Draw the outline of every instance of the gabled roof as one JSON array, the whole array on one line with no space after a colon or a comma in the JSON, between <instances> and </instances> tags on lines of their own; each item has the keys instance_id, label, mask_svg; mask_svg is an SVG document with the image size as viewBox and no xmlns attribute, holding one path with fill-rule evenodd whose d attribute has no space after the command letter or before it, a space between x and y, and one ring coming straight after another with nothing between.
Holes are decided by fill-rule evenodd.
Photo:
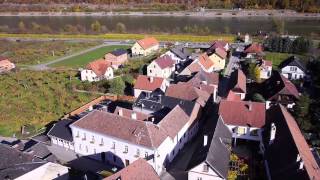
<instances>
[{"instance_id":1,"label":"gabled roof","mask_svg":"<svg viewBox=\"0 0 320 180\"><path fill-rule=\"evenodd\" d=\"M220 41L216 41L212 42L212 44L210 48L210 49L223 48L224 50L225 46L229 43L228 42L219 40Z\"/></svg>"},{"instance_id":2,"label":"gabled roof","mask_svg":"<svg viewBox=\"0 0 320 180\"><path fill-rule=\"evenodd\" d=\"M127 54L127 50L122 49L119 49L115 50L109 53L115 56L120 56L124 54Z\"/></svg>"},{"instance_id":3,"label":"gabled roof","mask_svg":"<svg viewBox=\"0 0 320 180\"><path fill-rule=\"evenodd\" d=\"M110 63L106 61L103 59L98 59L100 60L96 60L91 62L87 65L87 69L91 70L98 76L103 76L107 70L108 67L111 67Z\"/></svg>"},{"instance_id":4,"label":"gabled roof","mask_svg":"<svg viewBox=\"0 0 320 180\"><path fill-rule=\"evenodd\" d=\"M186 69L188 69L192 75L193 72L194 73L201 71L201 65L200 67L199 63L195 62L193 63L192 63L185 68Z\"/></svg>"},{"instance_id":5,"label":"gabled roof","mask_svg":"<svg viewBox=\"0 0 320 180\"><path fill-rule=\"evenodd\" d=\"M153 37L147 37L149 38L145 38L141 40L138 40L137 42L143 49L147 49L159 44L159 42Z\"/></svg>"},{"instance_id":6,"label":"gabled roof","mask_svg":"<svg viewBox=\"0 0 320 180\"><path fill-rule=\"evenodd\" d=\"M241 101L241 99L240 95L235 94L233 91L229 91L228 95L227 96L226 100L231 101Z\"/></svg>"},{"instance_id":7,"label":"gabled roof","mask_svg":"<svg viewBox=\"0 0 320 180\"><path fill-rule=\"evenodd\" d=\"M219 114L223 119L224 123L229 125L246 126L261 128L265 125L265 103L254 102L248 101L233 101L223 100L220 102L219 109Z\"/></svg>"},{"instance_id":8,"label":"gabled roof","mask_svg":"<svg viewBox=\"0 0 320 180\"><path fill-rule=\"evenodd\" d=\"M201 106L205 106L205 105L208 100L210 96L205 90L202 90L196 87L192 86L192 84L186 83L179 83L177 84L171 84L167 89L165 93L166 96L174 97L180 99L191 101L195 101L199 103Z\"/></svg>"},{"instance_id":9,"label":"gabled roof","mask_svg":"<svg viewBox=\"0 0 320 180\"><path fill-rule=\"evenodd\" d=\"M93 110L93 111L69 126L76 127L98 133L117 138L136 144L150 148L156 148L167 138L167 134L163 129L156 125L152 123L143 121L135 120L122 116L117 115L112 113L101 111Z\"/></svg>"},{"instance_id":10,"label":"gabled roof","mask_svg":"<svg viewBox=\"0 0 320 180\"><path fill-rule=\"evenodd\" d=\"M150 77L143 75L139 75L135 83L134 88L135 89L137 89L151 91L157 90L156 89L161 87L162 83L166 80L164 78L156 77Z\"/></svg>"},{"instance_id":11,"label":"gabled roof","mask_svg":"<svg viewBox=\"0 0 320 180\"><path fill-rule=\"evenodd\" d=\"M134 111L126 108L124 108L117 106L114 112L114 114L120 115L120 111L122 112L122 116L129 118L132 118L132 114L135 113L136 115L137 120L139 120L144 121L150 119L148 118L152 116L150 115L139 112Z\"/></svg>"},{"instance_id":12,"label":"gabled roof","mask_svg":"<svg viewBox=\"0 0 320 180\"><path fill-rule=\"evenodd\" d=\"M242 70L238 69L236 71L232 72L231 77L229 83L229 88L234 91L245 93L246 93L246 77Z\"/></svg>"},{"instance_id":13,"label":"gabled roof","mask_svg":"<svg viewBox=\"0 0 320 180\"><path fill-rule=\"evenodd\" d=\"M283 76L277 71L273 71L272 75L268 80L267 79L263 85L263 94L266 99L270 100L274 98L278 95L289 95L294 97L298 99L300 95L297 89L293 83L289 80Z\"/></svg>"},{"instance_id":14,"label":"gabled roof","mask_svg":"<svg viewBox=\"0 0 320 180\"><path fill-rule=\"evenodd\" d=\"M157 174L153 168L146 160L139 158L139 159L135 161L131 164L118 172L104 179L105 180L119 180L117 179L126 180L160 180L160 178Z\"/></svg>"},{"instance_id":15,"label":"gabled roof","mask_svg":"<svg viewBox=\"0 0 320 180\"><path fill-rule=\"evenodd\" d=\"M184 46L177 46L172 48L171 47L170 51L180 58L183 59L185 59L191 55L191 54L188 49L184 48Z\"/></svg>"},{"instance_id":16,"label":"gabled roof","mask_svg":"<svg viewBox=\"0 0 320 180\"><path fill-rule=\"evenodd\" d=\"M64 119L55 123L54 125L50 130L47 135L50 136L57 137L64 140L72 142L73 140L72 134L71 132L71 128L70 130L69 125L76 121L74 120L68 119Z\"/></svg>"},{"instance_id":17,"label":"gabled roof","mask_svg":"<svg viewBox=\"0 0 320 180\"><path fill-rule=\"evenodd\" d=\"M246 47L244 52L247 53L252 53L259 54L263 52L263 48L261 44L257 43L252 43L252 44Z\"/></svg>"},{"instance_id":18,"label":"gabled roof","mask_svg":"<svg viewBox=\"0 0 320 180\"><path fill-rule=\"evenodd\" d=\"M200 71L191 79L187 82L185 83L192 85L192 86L205 91L209 93L210 94L212 94L217 87L219 83L219 74L214 72L208 73L204 71Z\"/></svg>"},{"instance_id":19,"label":"gabled roof","mask_svg":"<svg viewBox=\"0 0 320 180\"><path fill-rule=\"evenodd\" d=\"M202 67L203 68L206 70L209 70L214 64L209 58L207 54L206 53L202 53L204 54L199 55L198 63L199 61L199 63Z\"/></svg>"},{"instance_id":20,"label":"gabled roof","mask_svg":"<svg viewBox=\"0 0 320 180\"><path fill-rule=\"evenodd\" d=\"M223 122L221 118L218 118L214 128L213 131L213 135L207 134L208 138L208 145L206 146L203 145L203 139L202 137L202 142L199 142L197 147L192 157L188 166L188 170L193 168L198 165L204 162L208 164L218 175L224 179L227 179L227 176L229 168L230 154L231 154L229 149L228 149L226 144L232 143L231 142L232 138L232 134L228 128Z\"/></svg>"},{"instance_id":21,"label":"gabled roof","mask_svg":"<svg viewBox=\"0 0 320 180\"><path fill-rule=\"evenodd\" d=\"M284 106L280 105L275 105L270 108L267 112L267 125L263 133L263 137L265 145L265 156L270 170L271 178L274 179L282 179L305 180L305 179L312 180L320 180L320 169L308 145L295 120L292 115L288 112ZM271 124L274 123L275 127L275 137L271 144L269 144L270 136ZM298 161L298 153L303 163L303 169L299 170L300 161Z\"/></svg>"},{"instance_id":22,"label":"gabled roof","mask_svg":"<svg viewBox=\"0 0 320 180\"><path fill-rule=\"evenodd\" d=\"M223 59L226 59L227 55L227 53L224 49L220 48L216 48L215 50L215 54L216 54Z\"/></svg>"},{"instance_id":23,"label":"gabled roof","mask_svg":"<svg viewBox=\"0 0 320 180\"><path fill-rule=\"evenodd\" d=\"M154 59L155 63L157 63L161 69L169 68L174 67L174 60L171 59L173 58L169 57L171 56L165 55L161 57L158 57L155 61Z\"/></svg>"},{"instance_id":24,"label":"gabled roof","mask_svg":"<svg viewBox=\"0 0 320 180\"><path fill-rule=\"evenodd\" d=\"M306 67L305 66L297 56L290 56L290 57L280 63L279 68L281 69L287 66L295 66L299 68L303 71L305 72L306 71Z\"/></svg>"}]
</instances>

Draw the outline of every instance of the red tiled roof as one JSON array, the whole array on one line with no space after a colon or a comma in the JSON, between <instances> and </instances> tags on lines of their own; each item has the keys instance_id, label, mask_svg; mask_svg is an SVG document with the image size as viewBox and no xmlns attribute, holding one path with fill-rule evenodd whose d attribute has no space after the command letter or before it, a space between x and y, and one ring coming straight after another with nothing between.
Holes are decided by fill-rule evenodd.
<instances>
[{"instance_id":1,"label":"red tiled roof","mask_svg":"<svg viewBox=\"0 0 320 180\"><path fill-rule=\"evenodd\" d=\"M105 180L118 180L119 178L122 180L160 180L160 178L157 174L153 168L146 160L139 158L139 159L135 161L131 164L118 172L104 179Z\"/></svg>"},{"instance_id":2,"label":"red tiled roof","mask_svg":"<svg viewBox=\"0 0 320 180\"><path fill-rule=\"evenodd\" d=\"M201 66L197 63L193 63L188 66L187 67L190 71L192 73L199 72L201 70Z\"/></svg>"},{"instance_id":3,"label":"red tiled roof","mask_svg":"<svg viewBox=\"0 0 320 180\"><path fill-rule=\"evenodd\" d=\"M167 89L165 95L168 96L177 98L185 100L193 101L195 100L202 106L204 106L206 103L210 96L210 95L206 90L202 90L196 87L192 86L192 84L188 83L180 83L176 84L171 84Z\"/></svg>"},{"instance_id":4,"label":"red tiled roof","mask_svg":"<svg viewBox=\"0 0 320 180\"><path fill-rule=\"evenodd\" d=\"M219 80L219 74L214 72L208 73L204 71L200 71L191 79L187 82L185 82L192 85L192 86L202 90L206 91L210 94L212 94L214 91L214 89L218 88Z\"/></svg>"},{"instance_id":5,"label":"red tiled roof","mask_svg":"<svg viewBox=\"0 0 320 180\"><path fill-rule=\"evenodd\" d=\"M87 115L82 118L69 126L77 127L109 136L115 137L132 143L151 148L156 148L168 137L165 131L160 127L152 123L143 121L135 120L122 116L107 112L94 110Z\"/></svg>"},{"instance_id":6,"label":"red tiled roof","mask_svg":"<svg viewBox=\"0 0 320 180\"><path fill-rule=\"evenodd\" d=\"M233 101L223 100L220 102L219 109L219 113L222 117L224 122L229 125L244 126L248 126L260 128L264 126L266 117L265 103L252 102L244 101Z\"/></svg>"},{"instance_id":7,"label":"red tiled roof","mask_svg":"<svg viewBox=\"0 0 320 180\"><path fill-rule=\"evenodd\" d=\"M132 114L135 113L136 115L137 120L141 120L142 121L146 120L150 117L151 117L150 115L139 112L138 112L128 109L117 106L114 112L114 114L116 114L120 115L119 112L122 111L122 116L126 117L131 119L132 118Z\"/></svg>"},{"instance_id":8,"label":"red tiled roof","mask_svg":"<svg viewBox=\"0 0 320 180\"><path fill-rule=\"evenodd\" d=\"M280 75L282 80L284 84L284 86L282 90L279 92L282 94L288 94L292 95L297 98L299 98L300 95L295 85L289 80L282 75Z\"/></svg>"},{"instance_id":9,"label":"red tiled roof","mask_svg":"<svg viewBox=\"0 0 320 180\"><path fill-rule=\"evenodd\" d=\"M201 54L199 57L199 61L200 65L207 70L209 70L214 64L209 58L207 54L205 53Z\"/></svg>"},{"instance_id":10,"label":"red tiled roof","mask_svg":"<svg viewBox=\"0 0 320 180\"><path fill-rule=\"evenodd\" d=\"M170 56L166 55L163 56L158 58L154 61L159 65L159 66L161 69L170 68L174 66L174 60L172 60L172 58Z\"/></svg>"},{"instance_id":11,"label":"red tiled roof","mask_svg":"<svg viewBox=\"0 0 320 180\"><path fill-rule=\"evenodd\" d=\"M214 41L211 46L212 49L220 48L224 49L225 47L228 43L225 41Z\"/></svg>"},{"instance_id":12,"label":"red tiled roof","mask_svg":"<svg viewBox=\"0 0 320 180\"><path fill-rule=\"evenodd\" d=\"M226 59L227 55L227 53L224 49L220 48L216 48L215 50L215 54L216 54L223 59Z\"/></svg>"},{"instance_id":13,"label":"red tiled roof","mask_svg":"<svg viewBox=\"0 0 320 180\"><path fill-rule=\"evenodd\" d=\"M320 169L312 153L311 153L309 145L308 145L295 120L289 112L288 112L284 106L280 105L280 108L284 118L288 126L290 132L295 143L301 158L304 162L304 166L310 179L320 180Z\"/></svg>"},{"instance_id":14,"label":"red tiled roof","mask_svg":"<svg viewBox=\"0 0 320 180\"><path fill-rule=\"evenodd\" d=\"M246 77L242 70L239 69L235 71L233 75L235 76L233 80L234 81L233 83L233 87L231 87L234 91L238 92L239 90L243 92L241 93L246 93Z\"/></svg>"},{"instance_id":15,"label":"red tiled roof","mask_svg":"<svg viewBox=\"0 0 320 180\"><path fill-rule=\"evenodd\" d=\"M137 41L137 42L143 49L147 49L151 47L159 44L159 42L153 37L147 37L149 38L145 38L141 40Z\"/></svg>"},{"instance_id":16,"label":"red tiled roof","mask_svg":"<svg viewBox=\"0 0 320 180\"><path fill-rule=\"evenodd\" d=\"M253 53L258 54L263 52L263 48L261 44L256 43L252 43L251 45L246 48L244 52L247 53Z\"/></svg>"},{"instance_id":17,"label":"red tiled roof","mask_svg":"<svg viewBox=\"0 0 320 180\"><path fill-rule=\"evenodd\" d=\"M150 77L143 75L139 75L135 83L134 88L135 89L137 89L151 91L157 90L156 89L161 87L162 84L165 79L164 78L156 77Z\"/></svg>"},{"instance_id":18,"label":"red tiled roof","mask_svg":"<svg viewBox=\"0 0 320 180\"><path fill-rule=\"evenodd\" d=\"M93 71L97 76L101 76L104 75L108 67L111 67L109 62L108 62L103 59L98 59L100 60L96 60L91 62L87 65L87 69L89 69Z\"/></svg>"},{"instance_id":19,"label":"red tiled roof","mask_svg":"<svg viewBox=\"0 0 320 180\"><path fill-rule=\"evenodd\" d=\"M241 101L241 99L240 95L235 94L233 91L229 91L228 95L226 99L229 101Z\"/></svg>"}]
</instances>

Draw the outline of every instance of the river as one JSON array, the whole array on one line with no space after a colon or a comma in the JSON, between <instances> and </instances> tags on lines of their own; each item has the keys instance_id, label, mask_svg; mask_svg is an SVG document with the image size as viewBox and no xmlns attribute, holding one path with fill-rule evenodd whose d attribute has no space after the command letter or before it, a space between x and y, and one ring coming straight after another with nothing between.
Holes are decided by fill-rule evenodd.
<instances>
[{"instance_id":1,"label":"river","mask_svg":"<svg viewBox=\"0 0 320 180\"><path fill-rule=\"evenodd\" d=\"M303 18L283 17L279 18L267 17L192 17L184 16L186 17L168 16L126 16L123 15L119 16L24 16L0 16L0 27L8 27L6 28L13 31L18 29L19 22L24 22L26 28L31 28L31 23L36 23L40 25L48 26L51 30L56 32L60 31L67 25L78 26L79 31L89 32L92 23L97 20L104 26L103 28L106 32L115 30L116 24L120 22L124 24L127 32L134 33L149 33L153 32L164 33L179 33L184 32L187 26L193 26L195 25L200 28L205 28L209 29L210 33L235 33L239 32L244 33L255 33L258 31L272 32L273 31L280 31L294 35L320 35L320 18Z\"/></svg>"}]
</instances>

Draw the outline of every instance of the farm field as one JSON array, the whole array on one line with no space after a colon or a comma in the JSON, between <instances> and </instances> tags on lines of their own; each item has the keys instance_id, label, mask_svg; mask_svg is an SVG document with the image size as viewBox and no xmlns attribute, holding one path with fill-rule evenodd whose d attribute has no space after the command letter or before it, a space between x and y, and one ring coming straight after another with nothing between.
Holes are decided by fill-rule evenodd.
<instances>
[{"instance_id":1,"label":"farm field","mask_svg":"<svg viewBox=\"0 0 320 180\"><path fill-rule=\"evenodd\" d=\"M60 62L55 63L49 66L56 67L69 67L76 68L83 67L90 62L97 59L101 58L107 53L117 49L127 49L131 47L129 46L105 46L81 55L75 56L73 57Z\"/></svg>"},{"instance_id":2,"label":"farm field","mask_svg":"<svg viewBox=\"0 0 320 180\"><path fill-rule=\"evenodd\" d=\"M20 130L23 125L27 125L31 127L31 134L36 133L41 128L51 121L57 120L65 114L86 103L98 96L95 95L79 93L72 91L72 85L81 83L76 76L77 72L73 71L34 71L22 70L24 71L12 72L0 76L0 80L1 84L0 89L0 136L13 136L14 133L18 137Z\"/></svg>"},{"instance_id":3,"label":"farm field","mask_svg":"<svg viewBox=\"0 0 320 180\"><path fill-rule=\"evenodd\" d=\"M33 65L51 61L60 57L75 53L80 51L91 47L96 46L102 42L97 41L95 42L79 42L57 41L26 41L20 42L1 40L0 43L0 55L3 56L9 57L11 61L12 61L18 65Z\"/></svg>"}]
</instances>

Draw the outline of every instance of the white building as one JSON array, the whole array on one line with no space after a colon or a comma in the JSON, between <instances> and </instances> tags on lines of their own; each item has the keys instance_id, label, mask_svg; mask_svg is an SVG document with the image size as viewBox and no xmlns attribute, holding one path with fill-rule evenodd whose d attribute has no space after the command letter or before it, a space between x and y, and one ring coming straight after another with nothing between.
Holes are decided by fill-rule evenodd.
<instances>
[{"instance_id":1,"label":"white building","mask_svg":"<svg viewBox=\"0 0 320 180\"><path fill-rule=\"evenodd\" d=\"M175 61L175 64L178 64L183 63L187 61L191 55L191 54L187 49L182 46L177 46L173 48L172 48L168 51L162 55L160 56L163 56L168 55L171 59Z\"/></svg>"},{"instance_id":2,"label":"white building","mask_svg":"<svg viewBox=\"0 0 320 180\"><path fill-rule=\"evenodd\" d=\"M161 57L160 57L150 63L147 67L147 76L158 77L165 78L165 79L169 78L174 74L175 70L175 64L174 60L171 59L170 56L166 55Z\"/></svg>"},{"instance_id":3,"label":"white building","mask_svg":"<svg viewBox=\"0 0 320 180\"><path fill-rule=\"evenodd\" d=\"M166 79L159 77L150 77L143 75L139 75L135 83L134 88L134 96L137 97L142 93L140 92L150 93L157 89L160 89L164 93L169 85L169 81L166 80Z\"/></svg>"},{"instance_id":4,"label":"white building","mask_svg":"<svg viewBox=\"0 0 320 180\"><path fill-rule=\"evenodd\" d=\"M151 54L159 50L159 43L155 38L151 37L147 38L145 38L136 42L132 47L131 49L133 57L134 56L146 56Z\"/></svg>"},{"instance_id":5,"label":"white building","mask_svg":"<svg viewBox=\"0 0 320 180\"><path fill-rule=\"evenodd\" d=\"M103 59L99 59L101 60L92 61L94 62L89 63L85 69L81 69L80 73L81 75L81 80L83 81L87 81L91 82L95 81L99 81L103 79L111 79L114 77L113 70L109 62L108 62Z\"/></svg>"},{"instance_id":6,"label":"white building","mask_svg":"<svg viewBox=\"0 0 320 180\"><path fill-rule=\"evenodd\" d=\"M237 101L221 100L219 107L219 114L220 118L222 118L224 122L232 132L232 136L236 145L236 139L242 139L256 141L261 141L261 134L262 128L265 123L265 116L266 108L265 103L254 102L248 101Z\"/></svg>"},{"instance_id":7,"label":"white building","mask_svg":"<svg viewBox=\"0 0 320 180\"><path fill-rule=\"evenodd\" d=\"M279 67L280 70L282 75L287 78L291 80L303 79L305 77L306 73L306 69L304 65L301 62L296 56L291 56L280 64Z\"/></svg>"},{"instance_id":8,"label":"white building","mask_svg":"<svg viewBox=\"0 0 320 180\"><path fill-rule=\"evenodd\" d=\"M272 61L262 60L260 67L260 78L262 79L266 79L270 78L272 71Z\"/></svg>"},{"instance_id":9,"label":"white building","mask_svg":"<svg viewBox=\"0 0 320 180\"><path fill-rule=\"evenodd\" d=\"M74 150L74 145L71 130L69 127L70 124L74 122L74 120L66 119L62 120L61 120L54 124L53 126L47 134L51 141L51 144L63 147L64 148L67 150Z\"/></svg>"},{"instance_id":10,"label":"white building","mask_svg":"<svg viewBox=\"0 0 320 180\"><path fill-rule=\"evenodd\" d=\"M143 121L126 117L116 114L94 110L76 122L70 125L75 146L75 152L85 156L89 156L96 159L113 164L120 167L127 166L139 158L145 158L158 174L160 174L168 163L172 161L186 142L192 138L195 133L193 129L197 129L198 113L200 108L199 104L195 104L190 115L187 115L183 109L178 105L174 108L157 124L155 124L149 121ZM171 125L175 123L175 127Z\"/></svg>"}]
</instances>

